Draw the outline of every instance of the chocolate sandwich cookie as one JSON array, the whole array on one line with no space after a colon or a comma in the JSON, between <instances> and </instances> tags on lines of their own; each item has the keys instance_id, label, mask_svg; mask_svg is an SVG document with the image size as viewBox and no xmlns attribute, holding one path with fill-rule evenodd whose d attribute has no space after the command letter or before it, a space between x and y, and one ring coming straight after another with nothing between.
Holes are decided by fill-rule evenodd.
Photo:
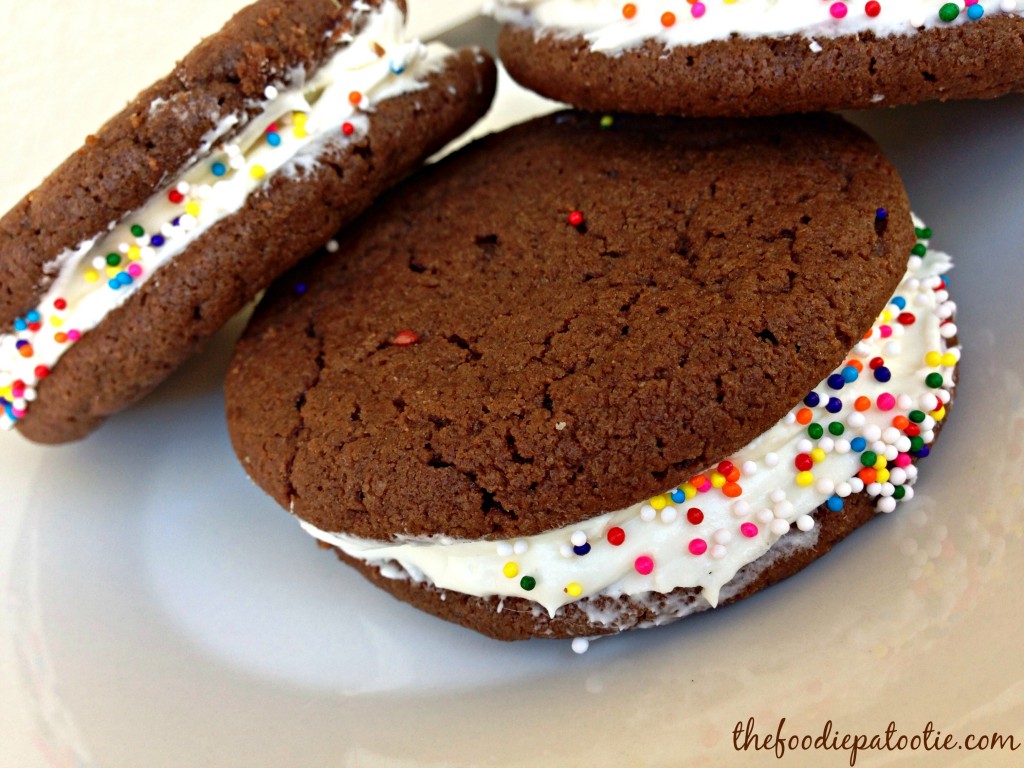
<instances>
[{"instance_id":1,"label":"chocolate sandwich cookie","mask_svg":"<svg viewBox=\"0 0 1024 768\"><path fill-rule=\"evenodd\" d=\"M228 424L236 452L253 479L316 536L382 587L418 607L500 638L587 636L658 623L750 593L802 567L863 521L905 499L948 403L959 353L942 275L949 258L926 250L927 230L914 226L900 178L870 139L835 116L729 121L563 113L530 122L480 141L415 176L344 234L340 247L281 279L265 297L236 350L226 384Z\"/></svg>"},{"instance_id":2,"label":"chocolate sandwich cookie","mask_svg":"<svg viewBox=\"0 0 1024 768\"><path fill-rule=\"evenodd\" d=\"M935 99L989 98L1024 89L1024 0L970 0L966 3L937 0L857 0L699 0L687 3L658 0L494 0L494 13L504 24L499 45L502 61L516 80L543 95L587 109L701 116L742 116L900 105Z\"/></svg>"},{"instance_id":3,"label":"chocolate sandwich cookie","mask_svg":"<svg viewBox=\"0 0 1024 768\"><path fill-rule=\"evenodd\" d=\"M489 107L495 84L494 62L479 50L453 50L404 39L404 1L262 0L238 13L219 33L203 41L167 76L142 94L0 220L0 427L16 426L33 441L61 442L85 436L108 416L143 396L279 274L325 243L338 228L360 214L374 198L471 125Z\"/></svg>"}]
</instances>

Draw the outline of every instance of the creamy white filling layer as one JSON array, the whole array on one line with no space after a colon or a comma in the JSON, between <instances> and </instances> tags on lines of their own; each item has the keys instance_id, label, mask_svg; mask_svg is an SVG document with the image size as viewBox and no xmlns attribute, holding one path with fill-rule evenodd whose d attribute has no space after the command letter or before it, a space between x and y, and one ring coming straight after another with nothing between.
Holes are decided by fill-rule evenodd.
<instances>
[{"instance_id":1,"label":"creamy white filling layer","mask_svg":"<svg viewBox=\"0 0 1024 768\"><path fill-rule=\"evenodd\" d=\"M904 280L868 335L852 351L849 360L776 425L724 463L663 494L562 529L509 541L460 541L443 538L376 541L321 530L302 521L302 527L318 539L372 565L391 578L406 578L474 596L518 596L537 602L553 616L561 606L594 595L620 596L670 592L681 587L699 587L706 602L716 606L722 589L742 567L766 554L794 525L804 532L814 528L811 512L824 503L841 515L844 498L865 491L875 498L878 511L892 512L898 499L910 499L917 471L910 458L926 455L954 383L953 372L961 351L949 341L956 335L953 305L941 276L952 266L948 255L928 249L925 256L911 256Z\"/></svg>"},{"instance_id":2,"label":"creamy white filling layer","mask_svg":"<svg viewBox=\"0 0 1024 768\"><path fill-rule=\"evenodd\" d=\"M491 0L488 10L501 22L534 28L566 37L583 36L593 50L613 54L641 45L648 39L655 39L670 47L699 44L736 35L743 37L780 36L795 34L827 38L870 31L880 36L911 34L921 29L968 23L984 16L1000 13L1024 14L1023 0L981 0L970 5L956 2L957 15L948 22L939 16L943 3L936 0L879 0L875 3L822 0L704 0L686 4L661 0L638 0L628 3L623 0Z\"/></svg>"},{"instance_id":3,"label":"creamy white filling layer","mask_svg":"<svg viewBox=\"0 0 1024 768\"><path fill-rule=\"evenodd\" d=\"M440 69L450 50L444 46L404 40L404 16L395 1L387 0L376 9L362 8L367 17L360 33L341 40L347 43L309 77L300 69L293 70L281 84L268 87L258 115L227 143L218 143L246 119L244 115L227 115L205 138L191 163L142 207L110 225L107 232L56 256L46 269L53 278L36 308L17 320L13 329L0 335L0 427L10 428L26 414L38 383L81 336L98 325L158 271L219 222L237 212L277 174L299 175L314 167L327 149L360 140L368 131L374 107L381 102L425 87L424 78ZM180 108L159 99L150 106L151 111Z\"/></svg>"}]
</instances>

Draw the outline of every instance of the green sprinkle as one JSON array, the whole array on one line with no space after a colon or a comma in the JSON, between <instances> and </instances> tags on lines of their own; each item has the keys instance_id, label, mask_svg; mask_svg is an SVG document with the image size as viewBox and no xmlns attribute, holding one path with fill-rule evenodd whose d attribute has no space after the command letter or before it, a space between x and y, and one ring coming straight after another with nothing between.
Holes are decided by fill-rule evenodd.
<instances>
[{"instance_id":1,"label":"green sprinkle","mask_svg":"<svg viewBox=\"0 0 1024 768\"><path fill-rule=\"evenodd\" d=\"M908 418L913 422L919 424L923 422L926 416L925 413L919 410L914 410L909 413Z\"/></svg>"},{"instance_id":2,"label":"green sprinkle","mask_svg":"<svg viewBox=\"0 0 1024 768\"><path fill-rule=\"evenodd\" d=\"M844 425L840 422L834 421L830 423L828 428L830 433L834 436L840 436L844 433L845 429Z\"/></svg>"},{"instance_id":3,"label":"green sprinkle","mask_svg":"<svg viewBox=\"0 0 1024 768\"><path fill-rule=\"evenodd\" d=\"M824 429L821 425L816 423L812 423L807 427L808 434L812 439L816 440L821 438L824 433Z\"/></svg>"},{"instance_id":4,"label":"green sprinkle","mask_svg":"<svg viewBox=\"0 0 1024 768\"><path fill-rule=\"evenodd\" d=\"M864 451L861 455L860 460L862 465L866 467L873 467L877 460L877 455L872 451Z\"/></svg>"},{"instance_id":5,"label":"green sprinkle","mask_svg":"<svg viewBox=\"0 0 1024 768\"><path fill-rule=\"evenodd\" d=\"M930 228L924 227L926 228L915 228L915 233L918 239L922 239L926 240L931 238L933 234Z\"/></svg>"},{"instance_id":6,"label":"green sprinkle","mask_svg":"<svg viewBox=\"0 0 1024 768\"><path fill-rule=\"evenodd\" d=\"M954 3L945 3L939 10L939 16L942 21L947 22L952 22L958 17L960 10L958 6Z\"/></svg>"},{"instance_id":7,"label":"green sprinkle","mask_svg":"<svg viewBox=\"0 0 1024 768\"><path fill-rule=\"evenodd\" d=\"M893 497L897 500L902 500L906 494L906 490L904 486L900 485L895 487L893 491Z\"/></svg>"},{"instance_id":8,"label":"green sprinkle","mask_svg":"<svg viewBox=\"0 0 1024 768\"><path fill-rule=\"evenodd\" d=\"M526 591L531 591L535 588L536 584L536 578L529 576L524 576L520 581L520 586Z\"/></svg>"},{"instance_id":9,"label":"green sprinkle","mask_svg":"<svg viewBox=\"0 0 1024 768\"><path fill-rule=\"evenodd\" d=\"M605 129L611 128L614 123L614 118L610 115L604 115L600 120L600 126Z\"/></svg>"},{"instance_id":10,"label":"green sprinkle","mask_svg":"<svg viewBox=\"0 0 1024 768\"><path fill-rule=\"evenodd\" d=\"M942 386L943 382L943 378L941 374L934 372L927 375L925 379L925 382L927 386L934 389Z\"/></svg>"},{"instance_id":11,"label":"green sprinkle","mask_svg":"<svg viewBox=\"0 0 1024 768\"><path fill-rule=\"evenodd\" d=\"M925 443L923 438L919 436L916 436L911 439L911 451L915 453L919 451L923 448Z\"/></svg>"},{"instance_id":12,"label":"green sprinkle","mask_svg":"<svg viewBox=\"0 0 1024 768\"><path fill-rule=\"evenodd\" d=\"M912 255L923 257L927 251L926 247L922 244L918 242L911 250Z\"/></svg>"},{"instance_id":13,"label":"green sprinkle","mask_svg":"<svg viewBox=\"0 0 1024 768\"><path fill-rule=\"evenodd\" d=\"M122 260L120 255L116 253L111 253L106 256L106 262L109 266L114 267L119 266Z\"/></svg>"},{"instance_id":14,"label":"green sprinkle","mask_svg":"<svg viewBox=\"0 0 1024 768\"><path fill-rule=\"evenodd\" d=\"M140 224L136 224L131 226L130 230L132 235L137 238L141 237L145 234L145 230Z\"/></svg>"}]
</instances>

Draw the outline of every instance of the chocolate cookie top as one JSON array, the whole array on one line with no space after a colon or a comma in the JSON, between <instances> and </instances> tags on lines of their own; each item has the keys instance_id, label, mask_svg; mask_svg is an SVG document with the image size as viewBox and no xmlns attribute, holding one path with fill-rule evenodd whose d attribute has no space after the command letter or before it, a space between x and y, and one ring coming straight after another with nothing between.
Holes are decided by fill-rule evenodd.
<instances>
[{"instance_id":1,"label":"chocolate cookie top","mask_svg":"<svg viewBox=\"0 0 1024 768\"><path fill-rule=\"evenodd\" d=\"M236 450L253 478L283 505L322 530L386 540L396 535L501 538L528 535L622 508L661 492L726 457L769 428L839 363L872 323L902 276L915 235L901 180L870 139L834 116L747 121L697 121L563 113L530 122L474 144L409 181L342 238L341 248L281 280L265 299L239 345L227 382L229 425Z\"/></svg>"},{"instance_id":2,"label":"chocolate cookie top","mask_svg":"<svg viewBox=\"0 0 1024 768\"><path fill-rule=\"evenodd\" d=\"M706 116L764 115L906 104L932 99L989 98L1024 89L1024 0L982 0L966 6L929 0L888 0L859 3L794 0L709 0L681 6L647 0L627 4L613 0L498 0L496 14L505 24L499 44L502 59L515 79L539 93L586 109Z\"/></svg>"}]
</instances>

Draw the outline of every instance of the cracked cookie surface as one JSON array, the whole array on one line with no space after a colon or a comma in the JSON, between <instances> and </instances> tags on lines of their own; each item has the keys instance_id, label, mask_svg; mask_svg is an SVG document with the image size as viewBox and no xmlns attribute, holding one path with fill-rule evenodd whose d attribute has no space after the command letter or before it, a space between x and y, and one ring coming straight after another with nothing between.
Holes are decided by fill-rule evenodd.
<instances>
[{"instance_id":1,"label":"cracked cookie surface","mask_svg":"<svg viewBox=\"0 0 1024 768\"><path fill-rule=\"evenodd\" d=\"M875 319L901 277L915 236L902 183L872 141L836 116L744 121L686 120L560 113L488 137L418 174L339 238L342 246L281 279L266 296L236 351L227 383L228 423L236 450L255 481L283 505L318 528L382 540L397 535L509 539L563 526L662 492L735 451L769 428L840 362Z\"/></svg>"}]
</instances>

